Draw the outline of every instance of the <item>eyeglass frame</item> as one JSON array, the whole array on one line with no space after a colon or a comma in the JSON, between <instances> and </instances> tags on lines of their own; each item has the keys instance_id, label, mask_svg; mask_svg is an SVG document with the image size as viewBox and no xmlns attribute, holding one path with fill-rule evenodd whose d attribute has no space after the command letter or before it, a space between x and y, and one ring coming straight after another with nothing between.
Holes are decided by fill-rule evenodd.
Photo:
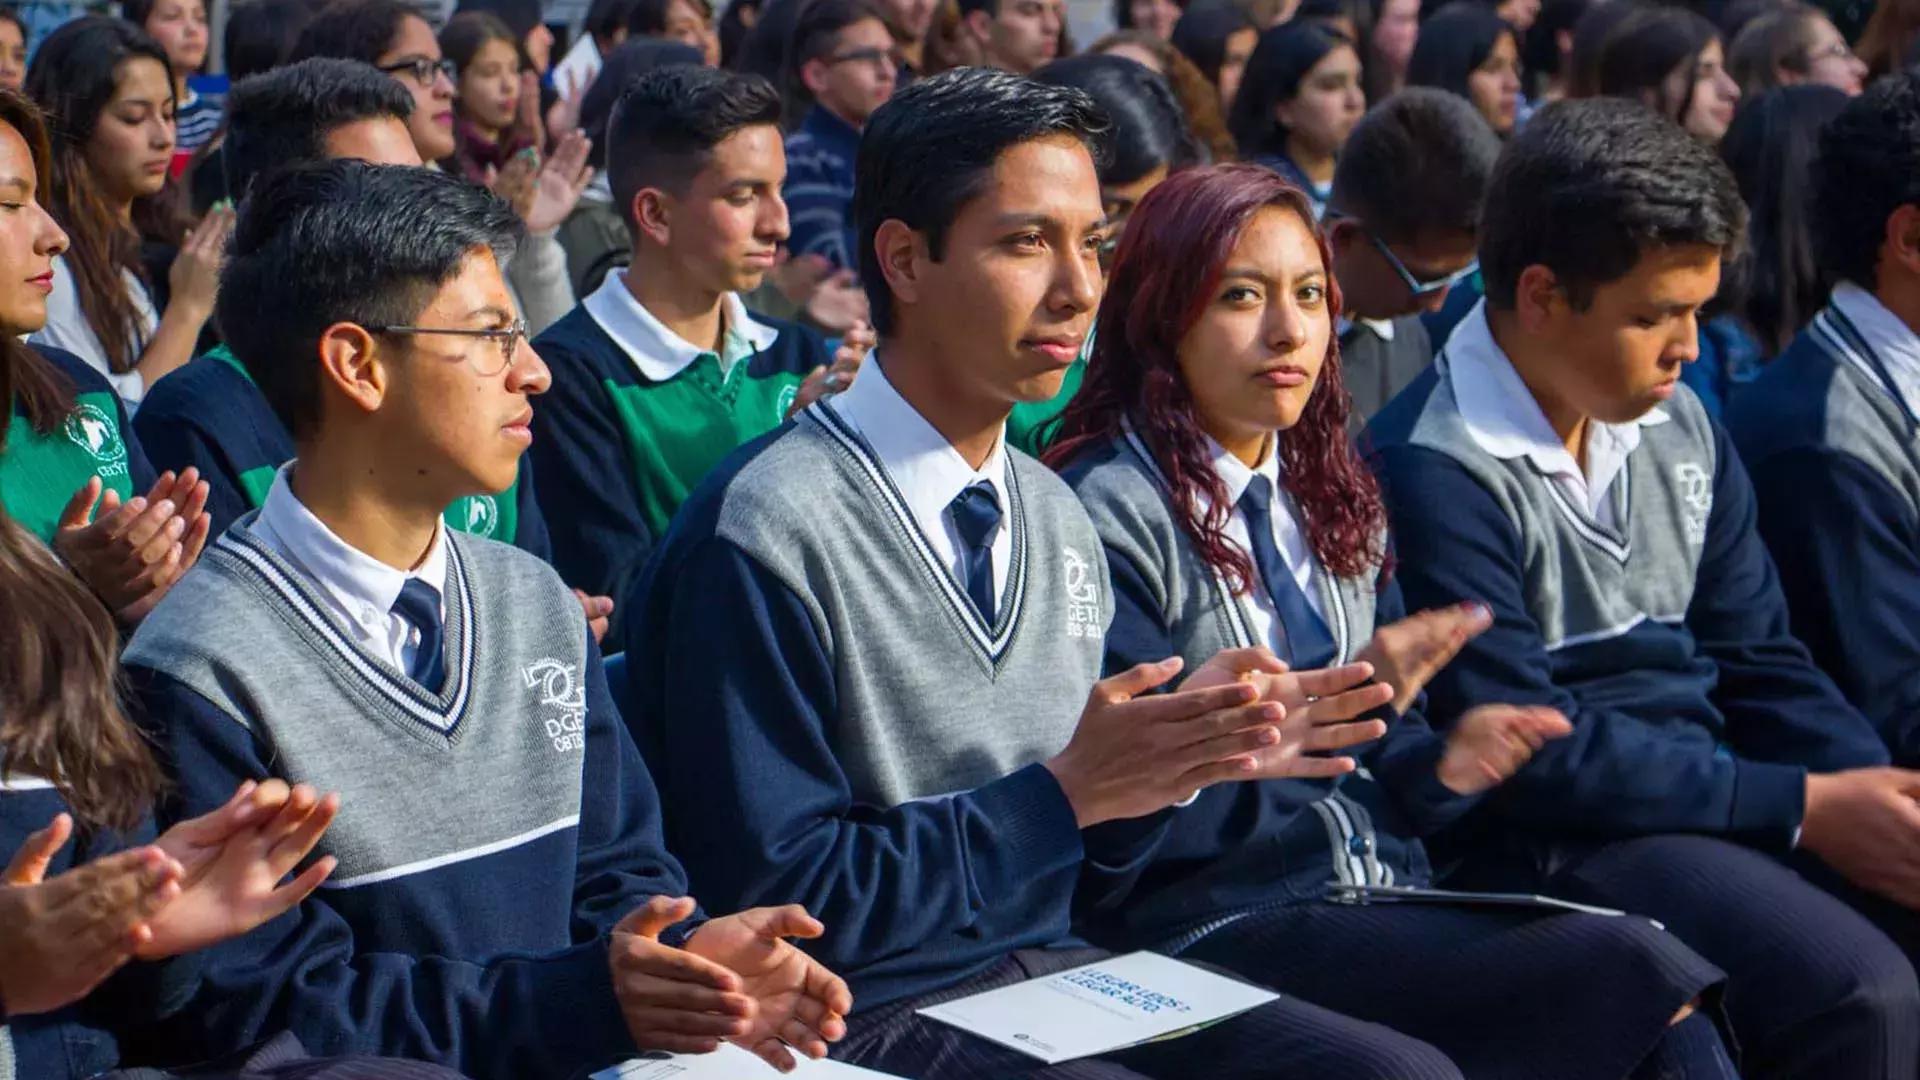
<instances>
[{"instance_id":1,"label":"eyeglass frame","mask_svg":"<svg viewBox=\"0 0 1920 1080\"><path fill-rule=\"evenodd\" d=\"M530 338L529 326L523 318L517 318L505 327L478 328L428 327L405 325L373 326L363 327L368 334L379 335L387 334L404 336L443 335L490 340L496 342L502 360L498 367L488 371L476 363L471 355L465 358L470 368L485 379L500 375L511 367L523 343Z\"/></svg>"},{"instance_id":2,"label":"eyeglass frame","mask_svg":"<svg viewBox=\"0 0 1920 1080\"><path fill-rule=\"evenodd\" d=\"M437 81L438 76L445 75L451 83L458 85L458 67L453 60L442 56L438 61L421 58L396 62L375 67L381 72L396 77L403 73L409 74L417 86L429 90ZM421 72L430 69L433 74L423 80Z\"/></svg>"},{"instance_id":3,"label":"eyeglass frame","mask_svg":"<svg viewBox=\"0 0 1920 1080\"><path fill-rule=\"evenodd\" d=\"M829 66L836 66L847 63L864 63L877 66L879 62L884 60L890 69L897 72L903 63L903 58L899 50L868 47L845 52L831 54L825 58Z\"/></svg>"},{"instance_id":4,"label":"eyeglass frame","mask_svg":"<svg viewBox=\"0 0 1920 1080\"><path fill-rule=\"evenodd\" d=\"M1479 271L1479 262L1477 257L1459 270L1430 281L1422 281L1414 275L1384 241L1362 224L1356 223L1400 278L1409 291L1413 299L1419 300L1441 294L1457 286Z\"/></svg>"}]
</instances>

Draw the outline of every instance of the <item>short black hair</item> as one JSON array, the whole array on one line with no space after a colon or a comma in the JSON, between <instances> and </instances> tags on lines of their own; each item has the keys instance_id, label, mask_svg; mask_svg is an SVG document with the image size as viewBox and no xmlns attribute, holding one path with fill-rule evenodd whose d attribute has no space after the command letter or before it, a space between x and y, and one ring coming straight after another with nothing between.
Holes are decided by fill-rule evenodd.
<instances>
[{"instance_id":1,"label":"short black hair","mask_svg":"<svg viewBox=\"0 0 1920 1080\"><path fill-rule=\"evenodd\" d=\"M1823 130L1812 172L1814 232L1822 266L1837 280L1848 280L1868 289L1877 287L1877 265L1889 217L1903 205L1920 205L1920 74L1910 70L1878 79L1861 95L1852 99Z\"/></svg>"},{"instance_id":2,"label":"short black hair","mask_svg":"<svg viewBox=\"0 0 1920 1080\"><path fill-rule=\"evenodd\" d=\"M790 66L796 80L800 69L810 60L827 58L835 50L839 33L865 20L875 20L886 26L887 18L872 0L812 0L800 14L793 32Z\"/></svg>"},{"instance_id":3,"label":"short black hair","mask_svg":"<svg viewBox=\"0 0 1920 1080\"><path fill-rule=\"evenodd\" d=\"M323 158L327 134L350 123L386 117L406 122L414 108L413 98L403 85L369 65L355 60L316 57L245 79L234 86L227 100L227 130L222 153L228 193L242 198L262 175L274 169Z\"/></svg>"},{"instance_id":4,"label":"short black hair","mask_svg":"<svg viewBox=\"0 0 1920 1080\"><path fill-rule=\"evenodd\" d=\"M666 33L672 5L678 0L636 0L628 10L626 25L630 36L657 36ZM694 7L702 11L710 18L712 14L712 0L688 0Z\"/></svg>"},{"instance_id":5,"label":"short black hair","mask_svg":"<svg viewBox=\"0 0 1920 1080\"><path fill-rule=\"evenodd\" d=\"M377 64L380 57L389 51L405 19L411 17L426 19L424 11L407 0L340 0L322 10L302 33L289 59L296 61L318 56L356 60L369 64Z\"/></svg>"},{"instance_id":6,"label":"short black hair","mask_svg":"<svg viewBox=\"0 0 1920 1080\"><path fill-rule=\"evenodd\" d=\"M1112 125L1104 141L1107 151L1100 177L1103 186L1134 184L1161 167L1170 172L1198 163L1204 156L1166 79L1131 59L1105 54L1085 54L1048 63L1033 74L1035 81L1054 86L1073 87L1085 91L1106 113Z\"/></svg>"},{"instance_id":7,"label":"short black hair","mask_svg":"<svg viewBox=\"0 0 1920 1080\"><path fill-rule=\"evenodd\" d=\"M320 338L328 326L345 322L368 327L413 324L439 288L456 275L474 250L487 247L504 266L522 236L523 227L512 209L485 189L434 169L335 160L298 165L266 176L242 206L221 275L216 314L227 344L295 439L310 436L319 422L321 378L315 356Z\"/></svg>"},{"instance_id":8,"label":"short black hair","mask_svg":"<svg viewBox=\"0 0 1920 1080\"><path fill-rule=\"evenodd\" d=\"M603 169L607 160L608 130L615 106L630 83L648 71L673 65L704 66L704 55L700 49L679 41L657 37L628 38L604 58L601 70L589 85L582 100L579 118L580 127L591 142L588 164L595 169Z\"/></svg>"},{"instance_id":9,"label":"short black hair","mask_svg":"<svg viewBox=\"0 0 1920 1080\"><path fill-rule=\"evenodd\" d=\"M1480 263L1489 305L1510 310L1522 271L1535 264L1549 267L1576 308L1590 304L1595 289L1629 275L1647 252L1664 247L1706 245L1731 255L1744 239L1746 212L1731 173L1710 147L1644 105L1631 100L1602 98L1558 102L1541 110L1515 135L1496 165L1486 193L1480 235Z\"/></svg>"},{"instance_id":10,"label":"short black hair","mask_svg":"<svg viewBox=\"0 0 1920 1080\"><path fill-rule=\"evenodd\" d=\"M609 125L607 158L609 186L623 218L630 220L634 198L646 187L682 194L719 143L742 129L763 125L778 127L783 112L780 95L769 82L758 76L709 68L677 65L652 69L631 82L615 104Z\"/></svg>"},{"instance_id":11,"label":"short black hair","mask_svg":"<svg viewBox=\"0 0 1920 1080\"><path fill-rule=\"evenodd\" d=\"M1421 24L1406 72L1406 85L1438 88L1471 100L1468 79L1488 58L1503 36L1513 40L1517 54L1520 41L1518 33L1490 7L1474 2L1456 2L1448 5Z\"/></svg>"},{"instance_id":12,"label":"short black hair","mask_svg":"<svg viewBox=\"0 0 1920 1080\"><path fill-rule=\"evenodd\" d=\"M877 230L887 220L898 220L925 237L932 259L942 258L949 228L966 204L984 192L997 159L1016 146L1051 137L1072 137L1086 146L1097 168L1104 162L1104 139L1112 125L1102 109L1082 89L1044 85L994 68L960 68L918 81L899 91L868 120L857 152L855 192L852 208L859 239L858 271L869 300L873 325L882 336L893 329L892 295L874 251Z\"/></svg>"},{"instance_id":13,"label":"short black hair","mask_svg":"<svg viewBox=\"0 0 1920 1080\"><path fill-rule=\"evenodd\" d=\"M1412 86L1383 100L1363 117L1344 146L1337 165L1329 203L1330 210L1360 220L1373 235L1388 244L1414 243L1422 235L1435 232L1474 234L1477 230L1490 177L1503 144L1472 103L1444 90Z\"/></svg>"},{"instance_id":14,"label":"short black hair","mask_svg":"<svg viewBox=\"0 0 1920 1080\"><path fill-rule=\"evenodd\" d=\"M223 57L228 77L235 82L274 69L287 61L301 35L325 4L318 0L248 0L232 7L228 16L223 38Z\"/></svg>"},{"instance_id":15,"label":"short black hair","mask_svg":"<svg viewBox=\"0 0 1920 1080\"><path fill-rule=\"evenodd\" d=\"M592 0L581 31L589 34L598 42L610 41L627 29L628 20L635 0Z\"/></svg>"}]
</instances>

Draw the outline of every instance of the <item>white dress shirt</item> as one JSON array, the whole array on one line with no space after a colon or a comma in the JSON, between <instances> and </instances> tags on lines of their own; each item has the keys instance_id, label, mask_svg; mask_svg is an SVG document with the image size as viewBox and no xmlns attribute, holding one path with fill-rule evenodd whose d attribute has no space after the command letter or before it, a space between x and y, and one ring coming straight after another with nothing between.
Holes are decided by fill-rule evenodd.
<instances>
[{"instance_id":1,"label":"white dress shirt","mask_svg":"<svg viewBox=\"0 0 1920 1080\"><path fill-rule=\"evenodd\" d=\"M1247 517L1238 504L1255 475L1267 477L1273 493L1270 513L1274 542L1289 571L1315 613L1326 620L1325 604L1313 579L1319 567L1303 530L1294 516L1291 501L1282 493L1276 439L1270 439L1263 460L1252 469L1209 437L1214 470L1224 484L1233 508L1225 527L1225 536L1252 561L1254 559ZM1286 656L1286 634L1268 588L1258 584L1244 596L1252 638L1271 647L1279 655ZM1203 514L1209 505L1203 493L1196 493Z\"/></svg>"},{"instance_id":2,"label":"white dress shirt","mask_svg":"<svg viewBox=\"0 0 1920 1080\"><path fill-rule=\"evenodd\" d=\"M1898 316L1888 309L1870 292L1850 282L1842 282L1833 289L1829 304L1847 317L1894 381L1892 389L1903 399L1909 411L1920 414L1920 336ZM1881 382L1880 375L1871 369L1865 358L1852 356L1852 349L1847 349L1848 357L1859 366L1877 383Z\"/></svg>"},{"instance_id":3,"label":"white dress shirt","mask_svg":"<svg viewBox=\"0 0 1920 1080\"><path fill-rule=\"evenodd\" d=\"M589 316L624 350L642 375L654 383L673 379L702 356L715 355L725 379L738 361L773 346L779 331L754 319L736 293L726 293L722 300L723 349L719 352L686 341L640 304L626 284L629 269L621 268L609 272L601 286L582 303Z\"/></svg>"},{"instance_id":4,"label":"white dress shirt","mask_svg":"<svg viewBox=\"0 0 1920 1080\"><path fill-rule=\"evenodd\" d=\"M441 613L444 620L447 567L443 526L437 522L433 539L422 561L410 571L397 570L368 556L340 538L298 500L288 485L292 463L279 469L252 529L253 536L312 581L334 619L360 645L391 663L399 672L409 672L419 644L418 630L391 609L408 579L420 578L442 595Z\"/></svg>"},{"instance_id":5,"label":"white dress shirt","mask_svg":"<svg viewBox=\"0 0 1920 1080\"><path fill-rule=\"evenodd\" d=\"M989 484L1003 515L991 539L995 598L1004 597L1012 553L1010 503L1007 493L1005 437L1002 431L981 469L975 471L952 445L890 384L876 356L868 361L850 388L830 399L833 410L859 433L872 449L910 509L914 520L943 564L951 569L957 582L966 583L961 557L965 544L946 509L964 489L979 481Z\"/></svg>"}]
</instances>

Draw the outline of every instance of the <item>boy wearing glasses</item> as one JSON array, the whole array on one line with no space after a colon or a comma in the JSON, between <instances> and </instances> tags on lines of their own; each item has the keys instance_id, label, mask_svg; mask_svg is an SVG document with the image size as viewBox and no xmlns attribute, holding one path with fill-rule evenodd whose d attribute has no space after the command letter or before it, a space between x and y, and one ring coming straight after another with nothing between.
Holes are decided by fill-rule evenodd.
<instances>
[{"instance_id":1,"label":"boy wearing glasses","mask_svg":"<svg viewBox=\"0 0 1920 1080\"><path fill-rule=\"evenodd\" d=\"M208 1056L234 1051L283 1026L312 1048L429 1060L481 1080L563 1080L651 1049L703 1053L728 1039L784 1066L795 1051L822 1056L852 1007L845 984L786 943L823 930L796 905L707 919L688 898L681 866L663 847L656 790L610 699L599 651L567 590L549 567L514 548L447 530L440 509L459 496L502 491L514 478L548 374L519 327L499 268L522 233L510 210L481 190L430 170L332 160L280 173L258 185L243 209L223 274L219 315L233 350L299 444L299 461L281 470L262 508L234 524L128 646L127 663L174 775L168 814L197 815L224 801L239 778L277 777L340 791L342 807L322 853L339 860L329 888L255 932L206 954L198 995L185 1010Z\"/></svg>"},{"instance_id":2,"label":"boy wearing glasses","mask_svg":"<svg viewBox=\"0 0 1920 1080\"><path fill-rule=\"evenodd\" d=\"M871 0L820 0L807 8L795 28L795 49L799 79L815 103L786 144L788 171L783 193L792 220L789 248L795 257L818 256L848 275L857 270L857 244L850 215L854 186L854 164L861 133L869 116L890 98L896 85L895 43L882 14Z\"/></svg>"},{"instance_id":3,"label":"boy wearing glasses","mask_svg":"<svg viewBox=\"0 0 1920 1080\"><path fill-rule=\"evenodd\" d=\"M1475 249L1482 198L1501 143L1470 104L1453 93L1412 87L1393 96L1363 117L1343 149L1330 197L1325 227L1345 308L1339 327L1342 375L1355 404L1350 418L1355 432L1428 367L1436 349L1419 314L1440 309L1451 290L1476 272Z\"/></svg>"}]
</instances>

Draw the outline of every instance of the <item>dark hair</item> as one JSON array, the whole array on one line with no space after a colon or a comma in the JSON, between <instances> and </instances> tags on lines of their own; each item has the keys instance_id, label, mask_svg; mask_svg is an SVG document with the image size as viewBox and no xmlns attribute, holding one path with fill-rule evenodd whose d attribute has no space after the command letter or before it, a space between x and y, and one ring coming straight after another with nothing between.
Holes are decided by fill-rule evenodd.
<instances>
[{"instance_id":1,"label":"dark hair","mask_svg":"<svg viewBox=\"0 0 1920 1080\"><path fill-rule=\"evenodd\" d=\"M1275 118L1276 107L1295 98L1308 71L1338 49L1354 47L1348 39L1324 27L1309 23L1288 22L1277 25L1263 32L1249 60L1242 84L1228 116L1228 125L1243 160L1283 153L1289 133Z\"/></svg>"},{"instance_id":2,"label":"dark hair","mask_svg":"<svg viewBox=\"0 0 1920 1080\"><path fill-rule=\"evenodd\" d=\"M1750 210L1747 250L1727 267L1720 294L1723 304L1739 309L1769 355L1779 352L1824 303L1833 283L1817 256L1811 219L1814 210L1810 191L1821 128L1842 110L1849 97L1841 90L1822 85L1800 85L1769 90L1746 100L1737 112L1720 149Z\"/></svg>"},{"instance_id":3,"label":"dark hair","mask_svg":"<svg viewBox=\"0 0 1920 1080\"><path fill-rule=\"evenodd\" d=\"M223 156L228 191L241 198L268 171L298 163L325 158L325 139L334 130L359 121L389 117L405 123L415 106L411 94L397 81L360 61L315 57L237 83L227 99L227 131Z\"/></svg>"},{"instance_id":4,"label":"dark hair","mask_svg":"<svg viewBox=\"0 0 1920 1080\"><path fill-rule=\"evenodd\" d=\"M1804 75L1811 65L1812 26L1827 18L1823 11L1800 4L1792 4L1762 13L1748 22L1728 48L1728 71L1745 95L1780 86L1779 74L1781 70Z\"/></svg>"},{"instance_id":5,"label":"dark hair","mask_svg":"<svg viewBox=\"0 0 1920 1080\"><path fill-rule=\"evenodd\" d=\"M800 68L811 60L825 58L833 54L839 33L863 21L874 20L886 26L887 16L870 0L811 0L801 12L793 30L790 65L796 80Z\"/></svg>"},{"instance_id":6,"label":"dark hair","mask_svg":"<svg viewBox=\"0 0 1920 1080\"><path fill-rule=\"evenodd\" d=\"M125 373L136 365L147 343L147 332L122 272L147 278L140 257L141 235L126 226L102 198L85 151L104 110L115 94L122 66L136 59L149 59L171 72L163 48L146 33L129 23L101 16L79 18L58 28L42 42L30 65L25 86L28 95L45 109L51 135L51 176L44 198L49 211L70 237L66 265L75 277L82 312L100 341L112 372Z\"/></svg>"},{"instance_id":7,"label":"dark hair","mask_svg":"<svg viewBox=\"0 0 1920 1080\"><path fill-rule=\"evenodd\" d=\"M1474 106L1460 96L1432 88L1411 87L1385 99L1366 114L1349 137L1336 166L1329 206L1333 212L1359 219L1382 243L1412 243L1428 232L1476 233L1488 183L1503 144Z\"/></svg>"},{"instance_id":8,"label":"dark hair","mask_svg":"<svg viewBox=\"0 0 1920 1080\"><path fill-rule=\"evenodd\" d=\"M580 122L582 130L591 141L588 163L595 169L605 168L609 125L615 106L633 81L649 71L674 65L702 66L705 58L700 50L683 42L657 37L629 38L604 59L602 68L589 87L581 103Z\"/></svg>"},{"instance_id":9,"label":"dark hair","mask_svg":"<svg viewBox=\"0 0 1920 1080\"><path fill-rule=\"evenodd\" d=\"M1114 27L1119 30L1127 30L1138 29L1134 24L1132 9L1133 0L1112 0L1111 16ZM1172 0L1175 4L1185 10L1188 5L1187 0Z\"/></svg>"},{"instance_id":10,"label":"dark hair","mask_svg":"<svg viewBox=\"0 0 1920 1080\"><path fill-rule=\"evenodd\" d=\"M1480 236L1480 263L1489 305L1511 309L1522 271L1535 264L1550 268L1572 304L1584 309L1597 288L1627 276L1651 249L1705 244L1735 255L1746 230L1745 209L1731 174L1711 148L1638 102L1604 98L1558 102L1539 111L1510 142L1495 167L1485 197Z\"/></svg>"},{"instance_id":11,"label":"dark hair","mask_svg":"<svg viewBox=\"0 0 1920 1080\"><path fill-rule=\"evenodd\" d=\"M43 434L51 432L73 410L75 390L59 372L17 336L31 328L15 327L0 332L0 403L18 403L33 430ZM50 159L49 136L42 112L32 101L18 93L0 88L0 123L13 128L25 141L34 167L36 191L46 191L50 185ZM4 449L6 430L0 426L0 449Z\"/></svg>"},{"instance_id":12,"label":"dark hair","mask_svg":"<svg viewBox=\"0 0 1920 1080\"><path fill-rule=\"evenodd\" d=\"M1876 81L1861 95L1851 100L1824 128L1812 172L1813 221L1820 263L1835 281L1846 280L1869 289L1877 288L1877 265L1889 218L1901 206L1920 205L1920 73L1908 70Z\"/></svg>"},{"instance_id":13,"label":"dark hair","mask_svg":"<svg viewBox=\"0 0 1920 1080\"><path fill-rule=\"evenodd\" d=\"M589 34L598 42L609 40L626 30L634 0L592 0L583 23L582 32Z\"/></svg>"},{"instance_id":14,"label":"dark hair","mask_svg":"<svg viewBox=\"0 0 1920 1080\"><path fill-rule=\"evenodd\" d=\"M1528 79L1541 82L1562 74L1561 68L1564 61L1559 41L1560 34L1570 34L1595 0L1545 0L1534 22L1525 33L1520 43L1522 65ZM1537 93L1541 87L1536 86L1532 89Z\"/></svg>"},{"instance_id":15,"label":"dark hair","mask_svg":"<svg viewBox=\"0 0 1920 1080\"><path fill-rule=\"evenodd\" d=\"M318 14L302 33L290 58L296 61L317 56L351 59L374 65L390 50L404 21L410 17L427 20L422 10L406 0L337 0Z\"/></svg>"},{"instance_id":16,"label":"dark hair","mask_svg":"<svg viewBox=\"0 0 1920 1080\"><path fill-rule=\"evenodd\" d=\"M1232 0L1200 0L1187 8L1176 24L1170 38L1171 44L1190 60L1217 90L1229 40L1236 33L1257 28L1244 7Z\"/></svg>"},{"instance_id":17,"label":"dark hair","mask_svg":"<svg viewBox=\"0 0 1920 1080\"><path fill-rule=\"evenodd\" d=\"M229 78L235 82L276 68L287 62L299 37L321 9L321 0L248 0L232 7L227 19L223 41L223 57Z\"/></svg>"},{"instance_id":18,"label":"dark hair","mask_svg":"<svg viewBox=\"0 0 1920 1080\"><path fill-rule=\"evenodd\" d=\"M680 0L636 0L628 13L627 28L631 36L663 36L668 28L669 15L673 4ZM686 0L690 4L710 17L712 13L712 0Z\"/></svg>"},{"instance_id":19,"label":"dark hair","mask_svg":"<svg viewBox=\"0 0 1920 1080\"><path fill-rule=\"evenodd\" d=\"M1913 51L1920 32L1920 4L1907 0L1878 0L1855 45L1857 55L1868 64L1870 79L1902 69L1914 62Z\"/></svg>"},{"instance_id":20,"label":"dark hair","mask_svg":"<svg viewBox=\"0 0 1920 1080\"><path fill-rule=\"evenodd\" d=\"M759 14L762 6L759 0L732 0L722 12L717 24L717 30L721 51L721 67L735 68L754 27L748 20L748 13Z\"/></svg>"},{"instance_id":21,"label":"dark hair","mask_svg":"<svg viewBox=\"0 0 1920 1080\"><path fill-rule=\"evenodd\" d=\"M882 337L893 332L893 297L875 254L875 238L882 222L896 219L925 237L931 259L943 258L949 229L964 206L987 190L994 165L1004 153L1022 144L1061 135L1080 140L1100 166L1110 121L1089 95L1078 89L1047 85L991 68L959 68L919 81L900 90L869 119L857 152L853 213L859 237L859 274L869 300L873 325Z\"/></svg>"},{"instance_id":22,"label":"dark hair","mask_svg":"<svg viewBox=\"0 0 1920 1080\"><path fill-rule=\"evenodd\" d=\"M1421 25L1409 62L1406 77L1406 85L1431 87L1450 92L1471 101L1468 79L1489 57L1502 37L1510 38L1518 50L1519 36L1512 26L1498 16L1491 7L1475 2L1451 3Z\"/></svg>"},{"instance_id":23,"label":"dark hair","mask_svg":"<svg viewBox=\"0 0 1920 1080\"><path fill-rule=\"evenodd\" d=\"M1111 33L1096 41L1083 55L1105 55L1115 48L1132 45L1154 56L1160 65L1163 77L1186 118L1187 124L1195 139L1214 162L1234 161L1235 148L1223 117L1218 87L1169 41L1139 30L1124 30Z\"/></svg>"},{"instance_id":24,"label":"dark hair","mask_svg":"<svg viewBox=\"0 0 1920 1080\"><path fill-rule=\"evenodd\" d=\"M1169 87L1161 76L1125 57L1091 54L1055 61L1039 69L1033 77L1038 83L1084 90L1106 113L1112 125L1104 140L1108 153L1099 177L1103 185L1133 184L1161 167L1171 172L1200 162L1202 154Z\"/></svg>"},{"instance_id":25,"label":"dark hair","mask_svg":"<svg viewBox=\"0 0 1920 1080\"><path fill-rule=\"evenodd\" d=\"M1346 30L1335 25L1341 18L1346 20L1353 26L1355 46L1369 39L1373 28L1374 16L1370 0L1299 0L1292 16L1293 20L1317 23L1346 36Z\"/></svg>"},{"instance_id":26,"label":"dark hair","mask_svg":"<svg viewBox=\"0 0 1920 1080\"><path fill-rule=\"evenodd\" d=\"M455 10L454 18L470 13L492 15L507 27L512 39L521 50L523 63L528 59L524 54L525 39L543 24L542 0L460 0Z\"/></svg>"},{"instance_id":27,"label":"dark hair","mask_svg":"<svg viewBox=\"0 0 1920 1080\"><path fill-rule=\"evenodd\" d=\"M1700 55L1720 34L1706 18L1686 8L1655 6L1636 0L1612 0L1612 4L1631 5L1600 41L1590 64L1576 58L1576 72L1589 71L1593 84L1579 92L1579 96L1609 96L1649 101L1667 118L1678 122L1683 118L1694 91L1694 75ZM1669 76L1683 69L1688 73L1677 101L1668 91ZM1576 31L1576 53L1583 46Z\"/></svg>"},{"instance_id":28,"label":"dark hair","mask_svg":"<svg viewBox=\"0 0 1920 1080\"><path fill-rule=\"evenodd\" d=\"M0 4L0 22L12 23L20 33L23 44L31 40L31 36L18 8L11 4Z\"/></svg>"},{"instance_id":29,"label":"dark hair","mask_svg":"<svg viewBox=\"0 0 1920 1080\"><path fill-rule=\"evenodd\" d=\"M1716 21L1724 40L1731 42L1749 25L1761 16L1778 11L1793 9L1802 6L1798 0L1734 0L1720 11Z\"/></svg>"},{"instance_id":30,"label":"dark hair","mask_svg":"<svg viewBox=\"0 0 1920 1080\"><path fill-rule=\"evenodd\" d=\"M703 67L671 66L653 69L630 82L616 104L609 125L607 168L612 196L630 227L634 198L646 187L682 194L697 173L706 166L713 146L742 129L764 125L777 127L782 112L779 94L761 77Z\"/></svg>"},{"instance_id":31,"label":"dark hair","mask_svg":"<svg viewBox=\"0 0 1920 1080\"><path fill-rule=\"evenodd\" d=\"M1239 593L1256 581L1252 562L1224 534L1234 506L1211 463L1213 459L1178 361L1179 342L1200 318L1236 245L1258 211L1272 206L1291 210L1314 235L1328 278L1328 320L1337 320L1341 309L1340 292L1331 275L1331 258L1305 195L1266 168L1246 164L1188 170L1157 187L1142 200L1123 236L1098 318L1086 380L1067 407L1046 461L1059 468L1088 446L1113 439L1131 422L1169 482L1169 496L1182 527L1209 566L1222 573ZM1309 544L1321 564L1338 577L1356 576L1382 564L1385 517L1376 481L1360 461L1345 430L1352 402L1342 383L1337 340L1331 333L1319 380L1297 425L1277 435L1283 486L1300 506Z\"/></svg>"},{"instance_id":32,"label":"dark hair","mask_svg":"<svg viewBox=\"0 0 1920 1080\"><path fill-rule=\"evenodd\" d=\"M402 166L378 166L350 159L299 164L266 176L243 203L222 273L216 308L228 344L276 414L297 439L311 434L319 421L321 378L315 356L322 333L337 322L371 327L414 323L439 287L458 274L471 253L486 247L504 267L524 231L515 211L485 189L436 170Z\"/></svg>"},{"instance_id":33,"label":"dark hair","mask_svg":"<svg viewBox=\"0 0 1920 1080\"><path fill-rule=\"evenodd\" d=\"M142 30L146 30L146 24L156 4L156 0L121 0L119 7L121 19ZM204 9L210 16L212 5L205 0L201 0Z\"/></svg>"},{"instance_id":34,"label":"dark hair","mask_svg":"<svg viewBox=\"0 0 1920 1080\"><path fill-rule=\"evenodd\" d=\"M478 10L470 10L454 15L437 36L444 56L453 62L457 72L464 73L484 46L495 41L503 42L513 47L517 58L524 68L526 64L523 41L507 23L492 13Z\"/></svg>"}]
</instances>

